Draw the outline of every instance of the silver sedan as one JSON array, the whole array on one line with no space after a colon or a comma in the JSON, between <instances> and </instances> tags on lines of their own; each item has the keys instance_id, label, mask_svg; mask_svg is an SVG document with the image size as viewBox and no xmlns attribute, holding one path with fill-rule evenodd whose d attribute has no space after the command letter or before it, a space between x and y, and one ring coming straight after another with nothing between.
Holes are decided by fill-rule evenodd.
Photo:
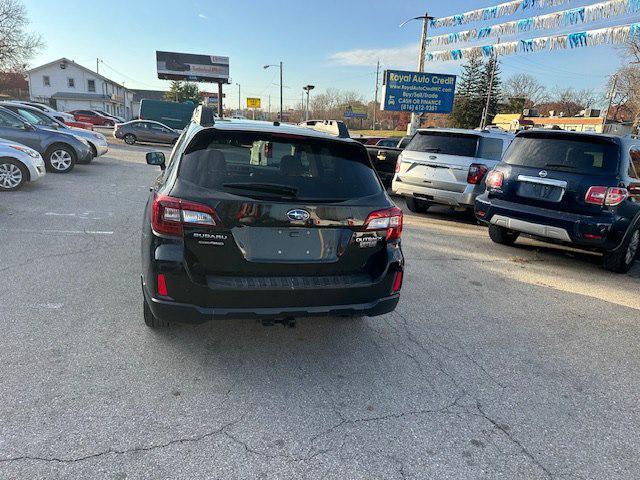
<instances>
[{"instance_id":1,"label":"silver sedan","mask_svg":"<svg viewBox=\"0 0 640 480\"><path fill-rule=\"evenodd\" d=\"M113 134L115 138L122 139L131 146L137 142L146 142L172 144L177 140L180 134L171 128L159 122L147 120L133 120L122 124L116 124Z\"/></svg>"}]
</instances>

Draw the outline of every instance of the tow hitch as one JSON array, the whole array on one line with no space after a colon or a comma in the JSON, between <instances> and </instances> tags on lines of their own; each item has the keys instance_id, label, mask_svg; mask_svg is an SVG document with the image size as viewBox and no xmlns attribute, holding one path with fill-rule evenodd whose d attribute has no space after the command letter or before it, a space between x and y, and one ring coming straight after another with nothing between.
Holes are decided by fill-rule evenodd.
<instances>
[{"instance_id":1,"label":"tow hitch","mask_svg":"<svg viewBox=\"0 0 640 480\"><path fill-rule=\"evenodd\" d=\"M288 318L272 319L262 319L261 322L263 326L273 326L276 324L282 324L283 327L296 328L296 319L293 317L286 317Z\"/></svg>"}]
</instances>

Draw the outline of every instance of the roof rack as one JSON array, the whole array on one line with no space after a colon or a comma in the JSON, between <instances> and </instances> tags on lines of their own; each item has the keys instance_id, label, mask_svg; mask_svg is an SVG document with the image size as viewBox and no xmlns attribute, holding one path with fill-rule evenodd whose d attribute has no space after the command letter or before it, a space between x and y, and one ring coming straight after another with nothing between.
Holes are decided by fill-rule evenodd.
<instances>
[{"instance_id":1,"label":"roof rack","mask_svg":"<svg viewBox=\"0 0 640 480\"><path fill-rule=\"evenodd\" d=\"M308 120L297 124L299 126L328 134L342 138L351 138L346 124L342 121L336 120Z\"/></svg>"},{"instance_id":2,"label":"roof rack","mask_svg":"<svg viewBox=\"0 0 640 480\"><path fill-rule=\"evenodd\" d=\"M204 127L213 126L215 123L216 113L216 109L206 106L202 105L198 105L194 110L191 121L199 124Z\"/></svg>"}]
</instances>

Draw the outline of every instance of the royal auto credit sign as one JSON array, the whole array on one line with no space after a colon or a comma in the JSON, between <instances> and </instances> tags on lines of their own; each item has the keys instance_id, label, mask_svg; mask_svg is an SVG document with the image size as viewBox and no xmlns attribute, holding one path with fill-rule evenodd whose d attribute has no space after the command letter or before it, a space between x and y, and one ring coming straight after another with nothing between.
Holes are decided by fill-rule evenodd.
<instances>
[{"instance_id":1,"label":"royal auto credit sign","mask_svg":"<svg viewBox=\"0 0 640 480\"><path fill-rule=\"evenodd\" d=\"M452 112L455 92L456 76L452 75L392 70L386 70L384 77L383 95L384 101L380 109L391 111L405 111L415 113L448 113Z\"/></svg>"}]
</instances>

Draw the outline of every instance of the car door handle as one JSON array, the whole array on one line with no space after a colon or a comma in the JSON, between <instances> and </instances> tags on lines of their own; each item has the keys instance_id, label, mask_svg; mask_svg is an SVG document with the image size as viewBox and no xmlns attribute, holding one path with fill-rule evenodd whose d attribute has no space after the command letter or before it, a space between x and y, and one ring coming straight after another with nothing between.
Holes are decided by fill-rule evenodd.
<instances>
[{"instance_id":1,"label":"car door handle","mask_svg":"<svg viewBox=\"0 0 640 480\"><path fill-rule=\"evenodd\" d=\"M382 161L386 160L386 152L382 151L378 151L377 155L377 159L380 161Z\"/></svg>"}]
</instances>

